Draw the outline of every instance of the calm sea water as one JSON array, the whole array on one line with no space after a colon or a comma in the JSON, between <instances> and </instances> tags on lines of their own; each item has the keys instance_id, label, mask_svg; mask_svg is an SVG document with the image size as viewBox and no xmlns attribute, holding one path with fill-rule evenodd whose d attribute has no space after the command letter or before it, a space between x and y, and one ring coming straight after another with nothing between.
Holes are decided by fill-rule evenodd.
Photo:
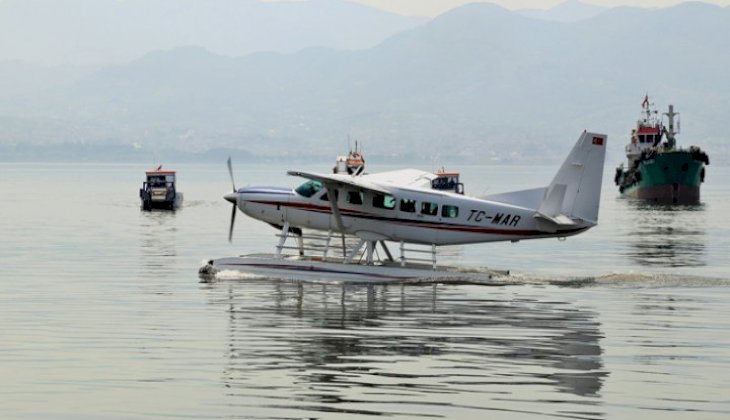
<instances>
[{"instance_id":1,"label":"calm sea water","mask_svg":"<svg viewBox=\"0 0 730 420\"><path fill-rule=\"evenodd\" d=\"M730 201L730 169L710 166L701 206L654 207L618 198L607 167L599 227L566 241L544 240L445 248L444 261L513 270L509 284L495 286L440 284L367 285L243 279L201 283L196 271L207 258L273 250L274 230L239 213L233 245L226 242L230 207L221 197L231 189L224 163L217 165L178 165L180 190L185 192L185 207L176 213L140 211L137 192L147 165L39 164L0 164L0 413L2 418L250 418L254 419L347 418L658 418L718 419L730 417ZM478 195L546 184L556 167L461 167L467 193ZM236 165L237 184L297 185L281 166ZM301 169L323 171L326 163Z\"/></svg>"}]
</instances>

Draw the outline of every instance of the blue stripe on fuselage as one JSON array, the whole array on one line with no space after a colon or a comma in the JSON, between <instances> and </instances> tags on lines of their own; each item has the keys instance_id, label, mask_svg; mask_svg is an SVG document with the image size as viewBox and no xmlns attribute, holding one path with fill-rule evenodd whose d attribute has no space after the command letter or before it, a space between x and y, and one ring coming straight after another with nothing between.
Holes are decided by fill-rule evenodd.
<instances>
[{"instance_id":1,"label":"blue stripe on fuselage","mask_svg":"<svg viewBox=\"0 0 730 420\"><path fill-rule=\"evenodd\" d=\"M288 195L294 195L292 188L280 187L268 187L264 186L262 187L251 187L239 188L237 192L244 194L265 194Z\"/></svg>"}]
</instances>

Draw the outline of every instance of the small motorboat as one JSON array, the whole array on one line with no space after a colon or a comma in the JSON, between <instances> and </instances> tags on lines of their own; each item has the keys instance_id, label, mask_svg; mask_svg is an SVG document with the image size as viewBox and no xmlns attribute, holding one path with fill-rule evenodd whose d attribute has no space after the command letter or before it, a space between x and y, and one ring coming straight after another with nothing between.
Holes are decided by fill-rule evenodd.
<instances>
[{"instance_id":1,"label":"small motorboat","mask_svg":"<svg viewBox=\"0 0 730 420\"><path fill-rule=\"evenodd\" d=\"M172 210L179 208L182 204L183 194L176 189L176 172L173 170L163 169L161 164L157 169L145 171L146 178L140 191L140 196L143 210L159 209Z\"/></svg>"}]
</instances>

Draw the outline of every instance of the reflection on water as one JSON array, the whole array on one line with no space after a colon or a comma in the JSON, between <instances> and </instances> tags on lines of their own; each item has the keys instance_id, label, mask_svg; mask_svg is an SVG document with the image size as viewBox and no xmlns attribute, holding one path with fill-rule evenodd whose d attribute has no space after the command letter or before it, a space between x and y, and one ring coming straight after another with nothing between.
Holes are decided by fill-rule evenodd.
<instances>
[{"instance_id":1,"label":"reflection on water","mask_svg":"<svg viewBox=\"0 0 730 420\"><path fill-rule=\"evenodd\" d=\"M140 248L142 267L144 270L154 275L158 275L170 272L174 265L173 260L177 255L176 249L177 237L177 226L175 221L176 213L172 211L157 210L139 211Z\"/></svg>"},{"instance_id":2,"label":"reflection on water","mask_svg":"<svg viewBox=\"0 0 730 420\"><path fill-rule=\"evenodd\" d=\"M213 283L201 286L209 290L210 303L226 311L230 324L227 365L223 379L229 391L230 404L260 409L261 417L302 417L301 412L364 414L475 418L487 411L522 413L545 413L554 410L553 415L583 418L601 416L599 394L605 375L599 341L602 335L594 312L577 309L573 303L541 300L503 290L488 299L469 298L468 288L440 285L419 286L391 285L364 286L283 282L275 280Z\"/></svg>"},{"instance_id":3,"label":"reflection on water","mask_svg":"<svg viewBox=\"0 0 730 420\"><path fill-rule=\"evenodd\" d=\"M626 209L631 215L633 229L626 236L627 240L630 245L629 256L632 260L641 265L646 266L681 267L696 267L706 265L705 246L706 240L705 205L663 205L647 203L639 200L626 200Z\"/></svg>"},{"instance_id":4,"label":"reflection on water","mask_svg":"<svg viewBox=\"0 0 730 420\"><path fill-rule=\"evenodd\" d=\"M730 226L727 222L730 168L716 168L703 189L708 205L698 209L640 212L626 200L603 199L599 227L565 242L539 241L458 247L443 261L519 269L510 285L483 287L472 285L432 285L356 287L249 280L198 284L197 269L205 258L271 250L273 228L241 217L233 245L226 243L231 207L220 197L231 185L223 165L182 165L189 200L179 212L140 212L136 191L142 167L129 165L0 164L0 188L3 198L0 222L0 332L0 406L2 419L193 418L295 418L346 419L363 417L477 419L489 418L730 419L730 259ZM656 234L643 233L651 239L681 236L668 259L689 259L706 266L681 269L636 264L635 229L654 223ZM287 183L285 168L264 164L245 171L250 184ZM486 165L472 179L491 180L514 169ZM553 175L555 167L526 168L540 179ZM521 188L518 177L505 177L504 190ZM641 221L654 212L668 221ZM53 185L36 195L37 185ZM673 227L670 235L659 226Z\"/></svg>"}]
</instances>

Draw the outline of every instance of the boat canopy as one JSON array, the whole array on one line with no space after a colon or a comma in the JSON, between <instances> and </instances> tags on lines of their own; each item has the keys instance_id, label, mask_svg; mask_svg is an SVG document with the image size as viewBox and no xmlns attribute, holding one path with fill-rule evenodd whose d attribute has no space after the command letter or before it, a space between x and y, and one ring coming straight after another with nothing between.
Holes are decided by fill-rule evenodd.
<instances>
[{"instance_id":1,"label":"boat canopy","mask_svg":"<svg viewBox=\"0 0 730 420\"><path fill-rule=\"evenodd\" d=\"M156 176L166 176L170 175L175 176L176 171L172 170L147 170L149 171L145 171L146 175L149 176L151 175Z\"/></svg>"},{"instance_id":2,"label":"boat canopy","mask_svg":"<svg viewBox=\"0 0 730 420\"><path fill-rule=\"evenodd\" d=\"M151 170L145 171L146 177L146 184L152 187L168 187L173 188L176 181L175 177L176 172L173 170L162 170L158 169L156 170Z\"/></svg>"},{"instance_id":3,"label":"boat canopy","mask_svg":"<svg viewBox=\"0 0 730 420\"><path fill-rule=\"evenodd\" d=\"M463 195L464 189L463 184L459 180L460 172L446 171L442 168L437 172L435 172L436 178L431 180L431 185L432 189L446 191L450 190L458 193Z\"/></svg>"}]
</instances>

